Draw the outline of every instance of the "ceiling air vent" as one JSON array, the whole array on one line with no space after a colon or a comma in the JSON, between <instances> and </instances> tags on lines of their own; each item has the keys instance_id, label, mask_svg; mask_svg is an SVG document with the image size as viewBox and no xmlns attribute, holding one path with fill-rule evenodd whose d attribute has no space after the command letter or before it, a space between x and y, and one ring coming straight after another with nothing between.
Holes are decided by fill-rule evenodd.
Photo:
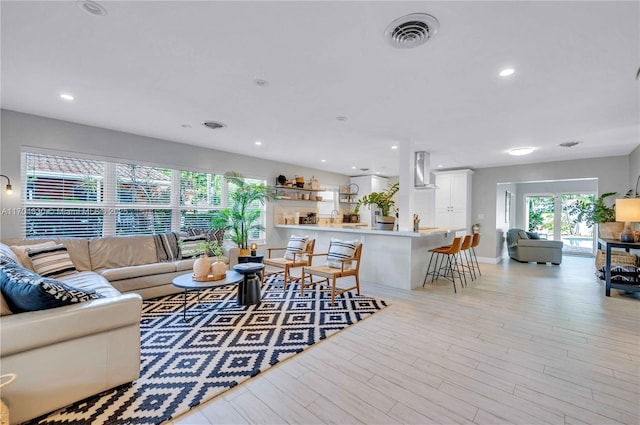
<instances>
[{"instance_id":1,"label":"ceiling air vent","mask_svg":"<svg viewBox=\"0 0 640 425\"><path fill-rule=\"evenodd\" d=\"M212 121L204 121L206 122L202 122L202 125L211 129L218 129L226 127L226 124L220 122Z\"/></svg>"},{"instance_id":2,"label":"ceiling air vent","mask_svg":"<svg viewBox=\"0 0 640 425\"><path fill-rule=\"evenodd\" d=\"M415 13L404 16L393 21L385 30L385 37L392 46L399 48L411 48L419 46L423 44L435 35L439 27L439 23L437 19L431 15L420 13Z\"/></svg>"}]
</instances>

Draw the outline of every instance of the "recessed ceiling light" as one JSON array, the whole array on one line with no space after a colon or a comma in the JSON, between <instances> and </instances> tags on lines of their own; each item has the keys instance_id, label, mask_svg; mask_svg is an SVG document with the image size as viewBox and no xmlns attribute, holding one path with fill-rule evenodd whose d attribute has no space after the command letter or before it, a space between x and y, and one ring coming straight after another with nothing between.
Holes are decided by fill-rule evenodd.
<instances>
[{"instance_id":1,"label":"recessed ceiling light","mask_svg":"<svg viewBox=\"0 0 640 425\"><path fill-rule=\"evenodd\" d=\"M398 146L394 145L395 146L391 146L392 151L393 150L397 150L398 148Z\"/></svg>"},{"instance_id":2,"label":"recessed ceiling light","mask_svg":"<svg viewBox=\"0 0 640 425\"><path fill-rule=\"evenodd\" d=\"M78 6L82 10L87 13L93 16L103 16L107 15L107 11L102 5L94 1L88 0L80 0L76 2Z\"/></svg>"},{"instance_id":3,"label":"recessed ceiling light","mask_svg":"<svg viewBox=\"0 0 640 425\"><path fill-rule=\"evenodd\" d=\"M515 156L520 156L527 155L533 152L534 150L533 148L529 147L522 147L518 148L510 149L509 154Z\"/></svg>"},{"instance_id":4,"label":"recessed ceiling light","mask_svg":"<svg viewBox=\"0 0 640 425\"><path fill-rule=\"evenodd\" d=\"M515 72L516 71L512 68L505 68L499 72L499 75L502 77L506 77L514 74Z\"/></svg>"},{"instance_id":5,"label":"recessed ceiling light","mask_svg":"<svg viewBox=\"0 0 640 425\"><path fill-rule=\"evenodd\" d=\"M348 118L345 116L338 116L337 115L336 120L341 121L346 121Z\"/></svg>"},{"instance_id":6,"label":"recessed ceiling light","mask_svg":"<svg viewBox=\"0 0 640 425\"><path fill-rule=\"evenodd\" d=\"M254 82L257 86L262 87L267 87L269 86L269 82L267 80L261 79L255 79Z\"/></svg>"},{"instance_id":7,"label":"recessed ceiling light","mask_svg":"<svg viewBox=\"0 0 640 425\"><path fill-rule=\"evenodd\" d=\"M378 171L377 171L374 173L378 175L381 173Z\"/></svg>"},{"instance_id":8,"label":"recessed ceiling light","mask_svg":"<svg viewBox=\"0 0 640 425\"><path fill-rule=\"evenodd\" d=\"M326 159L321 159L321 162L324 163L326 162Z\"/></svg>"},{"instance_id":9,"label":"recessed ceiling light","mask_svg":"<svg viewBox=\"0 0 640 425\"><path fill-rule=\"evenodd\" d=\"M355 166L350 167L353 169L357 169L357 167Z\"/></svg>"},{"instance_id":10,"label":"recessed ceiling light","mask_svg":"<svg viewBox=\"0 0 640 425\"><path fill-rule=\"evenodd\" d=\"M73 101L74 99L74 97L73 96L69 94L63 93L64 94L60 94L60 98L61 98L68 101Z\"/></svg>"},{"instance_id":11,"label":"recessed ceiling light","mask_svg":"<svg viewBox=\"0 0 640 425\"><path fill-rule=\"evenodd\" d=\"M441 168L445 167L441 164L437 166L437 168Z\"/></svg>"},{"instance_id":12,"label":"recessed ceiling light","mask_svg":"<svg viewBox=\"0 0 640 425\"><path fill-rule=\"evenodd\" d=\"M262 145L262 142L258 140L256 140L255 143L255 145L259 145L258 146Z\"/></svg>"}]
</instances>

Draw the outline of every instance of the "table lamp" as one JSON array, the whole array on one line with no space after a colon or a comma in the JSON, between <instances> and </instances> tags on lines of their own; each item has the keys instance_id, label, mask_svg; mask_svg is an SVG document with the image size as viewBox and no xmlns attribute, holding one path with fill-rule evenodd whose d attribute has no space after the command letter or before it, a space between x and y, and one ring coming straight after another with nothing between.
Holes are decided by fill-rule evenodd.
<instances>
[{"instance_id":1,"label":"table lamp","mask_svg":"<svg viewBox=\"0 0 640 425\"><path fill-rule=\"evenodd\" d=\"M631 222L640 222L640 198L625 198L621 199L617 199L615 207L616 213L616 221L624 221L625 225L620 237L620 241L625 242L634 242L634 235L631 226Z\"/></svg>"},{"instance_id":2,"label":"table lamp","mask_svg":"<svg viewBox=\"0 0 640 425\"><path fill-rule=\"evenodd\" d=\"M251 256L256 256L257 246L257 244L256 243L252 243L250 247L250 250Z\"/></svg>"}]
</instances>

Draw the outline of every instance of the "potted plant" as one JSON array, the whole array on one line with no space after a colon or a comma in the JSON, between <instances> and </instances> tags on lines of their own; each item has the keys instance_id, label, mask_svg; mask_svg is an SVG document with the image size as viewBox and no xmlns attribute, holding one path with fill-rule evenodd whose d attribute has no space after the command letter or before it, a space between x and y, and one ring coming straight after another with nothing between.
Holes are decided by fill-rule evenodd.
<instances>
[{"instance_id":1,"label":"potted plant","mask_svg":"<svg viewBox=\"0 0 640 425\"><path fill-rule=\"evenodd\" d=\"M225 221L225 226L229 233L231 239L241 250L240 255L245 256L249 255L248 242L251 231L259 231L264 230L264 226L260 222L261 210L255 207L259 204L263 206L265 202L274 198L274 194L272 189L263 184L250 183L240 174L234 172L230 172L225 174L227 180L236 187L230 191L229 198L229 207L221 211L221 216Z\"/></svg>"},{"instance_id":2,"label":"potted plant","mask_svg":"<svg viewBox=\"0 0 640 425\"><path fill-rule=\"evenodd\" d=\"M378 230L393 230L395 219L390 213L391 209L395 207L395 203L392 198L399 191L399 183L390 184L383 192L373 192L358 199L354 211L357 215L361 206L369 206L374 205L380 209L381 215L376 217L376 222Z\"/></svg>"},{"instance_id":3,"label":"potted plant","mask_svg":"<svg viewBox=\"0 0 640 425\"><path fill-rule=\"evenodd\" d=\"M590 227L597 223L599 236L605 238L616 238L622 230L624 223L615 221L615 204L609 206L606 201L607 197L615 196L618 192L608 192L601 195L593 202L588 198L584 198L578 201L572 209L572 213L576 215L577 221L584 221L587 226Z\"/></svg>"}]
</instances>

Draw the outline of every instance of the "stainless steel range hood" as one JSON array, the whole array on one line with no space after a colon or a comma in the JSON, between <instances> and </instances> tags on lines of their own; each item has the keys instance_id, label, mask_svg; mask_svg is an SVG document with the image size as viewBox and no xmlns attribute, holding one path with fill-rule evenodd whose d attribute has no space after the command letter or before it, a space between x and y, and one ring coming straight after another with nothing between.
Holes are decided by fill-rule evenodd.
<instances>
[{"instance_id":1,"label":"stainless steel range hood","mask_svg":"<svg viewBox=\"0 0 640 425\"><path fill-rule=\"evenodd\" d=\"M414 182L414 189L437 189L436 185L430 183L430 154L425 151L416 151L415 154Z\"/></svg>"}]
</instances>

